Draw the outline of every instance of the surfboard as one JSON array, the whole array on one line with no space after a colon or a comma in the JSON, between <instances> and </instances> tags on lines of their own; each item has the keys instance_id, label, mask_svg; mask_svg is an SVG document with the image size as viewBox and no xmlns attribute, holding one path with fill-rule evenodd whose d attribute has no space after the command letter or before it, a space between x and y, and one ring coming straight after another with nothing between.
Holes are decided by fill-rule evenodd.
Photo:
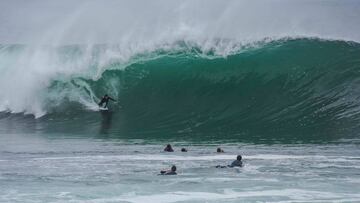
<instances>
[{"instance_id":1,"label":"surfboard","mask_svg":"<svg viewBox=\"0 0 360 203\"><path fill-rule=\"evenodd\" d=\"M102 111L108 111L108 110L107 106L106 108L102 107L99 107L99 110Z\"/></svg>"}]
</instances>

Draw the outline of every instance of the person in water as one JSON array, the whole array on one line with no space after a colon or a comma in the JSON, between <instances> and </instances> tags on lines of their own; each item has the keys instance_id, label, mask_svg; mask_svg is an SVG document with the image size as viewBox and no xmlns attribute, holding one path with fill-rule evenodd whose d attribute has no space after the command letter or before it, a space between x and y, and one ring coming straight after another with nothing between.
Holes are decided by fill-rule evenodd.
<instances>
[{"instance_id":1,"label":"person in water","mask_svg":"<svg viewBox=\"0 0 360 203\"><path fill-rule=\"evenodd\" d=\"M219 165L216 166L216 168L223 168L230 167L228 168L238 167L242 167L243 165L242 160L242 156L240 155L238 155L235 161L234 161L229 165L225 166Z\"/></svg>"},{"instance_id":2,"label":"person in water","mask_svg":"<svg viewBox=\"0 0 360 203\"><path fill-rule=\"evenodd\" d=\"M177 166L173 165L170 170L165 170L167 171L164 170L160 171L160 174L163 175L177 175L176 171L176 167Z\"/></svg>"},{"instance_id":3,"label":"person in water","mask_svg":"<svg viewBox=\"0 0 360 203\"><path fill-rule=\"evenodd\" d=\"M232 168L233 167L242 167L243 165L242 160L242 156L240 155L238 155L235 161L234 161L229 165L227 166Z\"/></svg>"},{"instance_id":4,"label":"person in water","mask_svg":"<svg viewBox=\"0 0 360 203\"><path fill-rule=\"evenodd\" d=\"M99 107L107 108L107 107L109 100L116 101L116 100L110 97L106 94L102 97L102 98L100 102L98 103ZM103 107L104 102L105 104Z\"/></svg>"},{"instance_id":5,"label":"person in water","mask_svg":"<svg viewBox=\"0 0 360 203\"><path fill-rule=\"evenodd\" d=\"M224 150L220 149L222 148L217 148L217 153L224 153Z\"/></svg>"},{"instance_id":6,"label":"person in water","mask_svg":"<svg viewBox=\"0 0 360 203\"><path fill-rule=\"evenodd\" d=\"M171 145L169 144L167 144L167 145L164 149L165 152L174 152L174 151Z\"/></svg>"},{"instance_id":7,"label":"person in water","mask_svg":"<svg viewBox=\"0 0 360 203\"><path fill-rule=\"evenodd\" d=\"M185 148L181 148L181 152L187 152L187 149Z\"/></svg>"}]
</instances>

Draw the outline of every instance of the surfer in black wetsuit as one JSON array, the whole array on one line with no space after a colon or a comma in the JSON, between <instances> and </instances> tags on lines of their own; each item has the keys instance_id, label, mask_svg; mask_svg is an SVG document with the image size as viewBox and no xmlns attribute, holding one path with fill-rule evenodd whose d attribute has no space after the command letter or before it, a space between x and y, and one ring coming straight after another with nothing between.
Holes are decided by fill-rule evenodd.
<instances>
[{"instance_id":1,"label":"surfer in black wetsuit","mask_svg":"<svg viewBox=\"0 0 360 203\"><path fill-rule=\"evenodd\" d=\"M176 171L176 167L177 166L173 165L170 170L165 170L167 171L164 170L160 171L160 175L177 175Z\"/></svg>"},{"instance_id":2,"label":"surfer in black wetsuit","mask_svg":"<svg viewBox=\"0 0 360 203\"><path fill-rule=\"evenodd\" d=\"M169 144L167 144L167 145L164 149L165 152L174 152L174 151L171 145Z\"/></svg>"},{"instance_id":3,"label":"surfer in black wetsuit","mask_svg":"<svg viewBox=\"0 0 360 203\"><path fill-rule=\"evenodd\" d=\"M232 164L227 166L230 167L232 168L233 167L242 167L243 165L242 160L242 156L240 155L238 155L236 160L231 163Z\"/></svg>"},{"instance_id":4,"label":"surfer in black wetsuit","mask_svg":"<svg viewBox=\"0 0 360 203\"><path fill-rule=\"evenodd\" d=\"M219 165L216 166L216 168L225 168L230 167L228 168L239 167L243 167L242 156L240 155L238 155L235 161L234 161L229 165L225 166Z\"/></svg>"},{"instance_id":5,"label":"surfer in black wetsuit","mask_svg":"<svg viewBox=\"0 0 360 203\"><path fill-rule=\"evenodd\" d=\"M217 153L224 153L224 150L220 148L217 148Z\"/></svg>"},{"instance_id":6,"label":"surfer in black wetsuit","mask_svg":"<svg viewBox=\"0 0 360 203\"><path fill-rule=\"evenodd\" d=\"M102 98L100 102L98 103L99 107L107 108L107 107L109 100L116 101L116 100L110 97L106 94L102 97ZM104 102L105 104L103 107Z\"/></svg>"}]
</instances>

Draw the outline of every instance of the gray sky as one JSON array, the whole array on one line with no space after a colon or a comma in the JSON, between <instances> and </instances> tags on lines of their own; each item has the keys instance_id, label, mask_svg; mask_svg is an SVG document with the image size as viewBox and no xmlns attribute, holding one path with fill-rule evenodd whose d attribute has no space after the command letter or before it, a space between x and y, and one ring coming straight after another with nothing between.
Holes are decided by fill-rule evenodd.
<instances>
[{"instance_id":1,"label":"gray sky","mask_svg":"<svg viewBox=\"0 0 360 203\"><path fill-rule=\"evenodd\" d=\"M151 41L155 43L168 42L176 40L202 40L223 38L239 40L254 40L266 37L309 36L360 41L360 1L354 0L304 0L300 1L288 0L272 0L262 1L247 0L243 1L239 0L150 0L78 0L74 1L70 0L53 1L43 0L0 0L0 43L70 44L75 43L125 43L132 42L141 43Z\"/></svg>"}]
</instances>

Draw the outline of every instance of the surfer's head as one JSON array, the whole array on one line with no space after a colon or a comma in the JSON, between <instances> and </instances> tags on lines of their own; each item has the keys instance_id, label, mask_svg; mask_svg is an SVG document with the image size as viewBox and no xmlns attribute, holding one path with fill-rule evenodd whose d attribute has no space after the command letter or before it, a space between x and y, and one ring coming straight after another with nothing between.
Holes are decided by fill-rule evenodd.
<instances>
[{"instance_id":1,"label":"surfer's head","mask_svg":"<svg viewBox=\"0 0 360 203\"><path fill-rule=\"evenodd\" d=\"M169 144L167 144L167 145L164 150L164 151L169 152L173 152L172 146Z\"/></svg>"},{"instance_id":2,"label":"surfer's head","mask_svg":"<svg viewBox=\"0 0 360 203\"><path fill-rule=\"evenodd\" d=\"M238 155L237 158L238 161L241 161L242 160L242 156L240 155Z\"/></svg>"},{"instance_id":3,"label":"surfer's head","mask_svg":"<svg viewBox=\"0 0 360 203\"><path fill-rule=\"evenodd\" d=\"M109 96L106 94L103 96L106 98Z\"/></svg>"},{"instance_id":4,"label":"surfer's head","mask_svg":"<svg viewBox=\"0 0 360 203\"><path fill-rule=\"evenodd\" d=\"M217 152L219 153L223 153L225 151L220 148L217 148Z\"/></svg>"},{"instance_id":5,"label":"surfer's head","mask_svg":"<svg viewBox=\"0 0 360 203\"><path fill-rule=\"evenodd\" d=\"M175 172L176 170L176 166L174 164L171 168L171 171Z\"/></svg>"}]
</instances>

